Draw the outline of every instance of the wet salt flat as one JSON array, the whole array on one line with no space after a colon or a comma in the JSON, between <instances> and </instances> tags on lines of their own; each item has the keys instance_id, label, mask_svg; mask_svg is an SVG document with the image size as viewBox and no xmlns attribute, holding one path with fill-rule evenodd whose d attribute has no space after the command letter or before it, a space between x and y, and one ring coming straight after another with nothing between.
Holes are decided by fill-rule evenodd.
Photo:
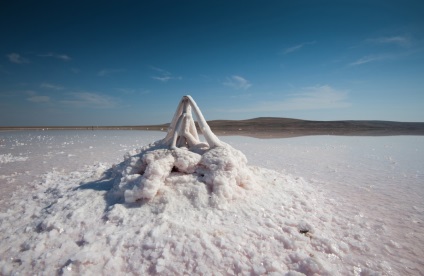
<instances>
[{"instance_id":1,"label":"wet salt flat","mask_svg":"<svg viewBox=\"0 0 424 276\"><path fill-rule=\"evenodd\" d=\"M150 202L137 206L111 203L107 195L112 185L113 176L105 177L102 173L122 161L125 153L164 137L164 132L118 131L33 131L33 132L0 132L0 173L1 209L0 274L28 273L101 274L131 273L136 274L231 274L320 275L419 275L424 273L424 225L424 136L374 137L352 137L318 136L266 140L244 137L219 137L225 142L244 153L258 178L258 184L239 197L218 206L209 205L206 192L201 185L166 185L160 195Z\"/></svg>"}]
</instances>

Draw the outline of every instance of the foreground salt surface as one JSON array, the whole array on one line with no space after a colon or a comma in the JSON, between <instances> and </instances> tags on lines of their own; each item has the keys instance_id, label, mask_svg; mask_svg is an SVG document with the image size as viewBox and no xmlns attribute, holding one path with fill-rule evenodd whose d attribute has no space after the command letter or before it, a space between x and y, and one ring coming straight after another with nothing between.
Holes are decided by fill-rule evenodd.
<instances>
[{"instance_id":1,"label":"foreground salt surface","mask_svg":"<svg viewBox=\"0 0 424 276\"><path fill-rule=\"evenodd\" d=\"M310 137L275 140L262 140L225 136L223 140L246 154L250 164L258 166L250 169L263 181L236 199L216 205L210 203L210 194L203 185L176 173L172 182L179 184L167 185L153 201L123 204L108 191L112 188L113 177L110 168L124 152L147 144L162 137L164 133L144 132L37 132L2 135L0 154L10 161L0 163L2 196L16 184L23 190L7 203L7 211L1 215L0 274L23 273L115 274L124 272L138 274L212 274L245 274L284 273L363 275L376 273L392 275L424 273L423 254L423 186L424 142L422 137ZM6 208L4 199L2 210Z\"/></svg>"}]
</instances>

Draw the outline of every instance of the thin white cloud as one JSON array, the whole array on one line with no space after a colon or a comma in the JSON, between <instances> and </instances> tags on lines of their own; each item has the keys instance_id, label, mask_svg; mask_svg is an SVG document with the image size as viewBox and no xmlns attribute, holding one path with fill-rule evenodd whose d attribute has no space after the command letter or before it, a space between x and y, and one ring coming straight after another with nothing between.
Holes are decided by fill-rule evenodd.
<instances>
[{"instance_id":1,"label":"thin white cloud","mask_svg":"<svg viewBox=\"0 0 424 276\"><path fill-rule=\"evenodd\" d=\"M69 93L69 99L63 100L62 99L61 103L69 105L76 107L80 107L101 108L113 108L117 106L119 101L115 98L109 96L96 93L88 92L75 92L73 93Z\"/></svg>"},{"instance_id":2,"label":"thin white cloud","mask_svg":"<svg viewBox=\"0 0 424 276\"><path fill-rule=\"evenodd\" d=\"M27 100L32 102L37 103L50 102L50 97L46 96L34 96L27 98Z\"/></svg>"},{"instance_id":3,"label":"thin white cloud","mask_svg":"<svg viewBox=\"0 0 424 276\"><path fill-rule=\"evenodd\" d=\"M380 37L366 40L366 42L376 44L392 44L397 45L403 47L407 47L411 46L412 42L410 38L406 36L391 36L389 37Z\"/></svg>"},{"instance_id":4,"label":"thin white cloud","mask_svg":"<svg viewBox=\"0 0 424 276\"><path fill-rule=\"evenodd\" d=\"M369 46L371 45L379 49L379 54L371 54L363 56L347 65L351 66L356 66L365 64L373 62L389 60L395 60L410 56L422 52L422 48L418 47L418 44L412 40L411 36L384 36L380 37L369 39L363 41L361 46ZM397 49L391 48L390 52L382 52L388 47L382 47L391 45L395 45L399 47Z\"/></svg>"},{"instance_id":5,"label":"thin white cloud","mask_svg":"<svg viewBox=\"0 0 424 276\"><path fill-rule=\"evenodd\" d=\"M72 58L69 56L65 54L59 54L51 52L50 52L46 54L41 54L37 56L44 57L49 57L59 59L63 61L70 61Z\"/></svg>"},{"instance_id":6,"label":"thin white cloud","mask_svg":"<svg viewBox=\"0 0 424 276\"><path fill-rule=\"evenodd\" d=\"M55 90L62 90L65 88L62 86L49 83L43 83L39 86L42 88L45 88Z\"/></svg>"},{"instance_id":7,"label":"thin white cloud","mask_svg":"<svg viewBox=\"0 0 424 276\"><path fill-rule=\"evenodd\" d=\"M330 109L346 108L350 106L350 104L347 100L347 91L342 90L338 90L328 85L316 85L318 86L306 87L295 93L291 94L285 99L281 101L270 101L260 102L255 106L247 108L229 110L233 112L269 112L282 111L305 110Z\"/></svg>"},{"instance_id":8,"label":"thin white cloud","mask_svg":"<svg viewBox=\"0 0 424 276\"><path fill-rule=\"evenodd\" d=\"M367 63L379 61L386 60L391 58L391 56L387 55L369 55L360 58L357 60L353 62L349 63L349 66L355 66L362 65Z\"/></svg>"},{"instance_id":9,"label":"thin white cloud","mask_svg":"<svg viewBox=\"0 0 424 276\"><path fill-rule=\"evenodd\" d=\"M227 80L222 83L226 86L227 86L231 87L235 89L243 89L245 90L251 87L252 85L248 80L240 76L234 75L230 77L228 77L225 79Z\"/></svg>"},{"instance_id":10,"label":"thin white cloud","mask_svg":"<svg viewBox=\"0 0 424 276\"><path fill-rule=\"evenodd\" d=\"M122 72L125 70L123 69L103 69L101 70L96 74L101 77L116 73Z\"/></svg>"},{"instance_id":11,"label":"thin white cloud","mask_svg":"<svg viewBox=\"0 0 424 276\"><path fill-rule=\"evenodd\" d=\"M181 76L177 77L169 76L155 76L150 78L157 80L158 80L162 82L168 82L170 80L181 80L182 78Z\"/></svg>"},{"instance_id":12,"label":"thin white cloud","mask_svg":"<svg viewBox=\"0 0 424 276\"><path fill-rule=\"evenodd\" d=\"M19 54L15 53L11 53L11 54L6 55L10 62L14 63L19 64L29 63L29 60L24 58Z\"/></svg>"},{"instance_id":13,"label":"thin white cloud","mask_svg":"<svg viewBox=\"0 0 424 276\"><path fill-rule=\"evenodd\" d=\"M308 45L312 45L316 43L316 41L309 41L311 42L306 42L284 49L283 52L284 55L297 51L301 49L305 46Z\"/></svg>"},{"instance_id":14,"label":"thin white cloud","mask_svg":"<svg viewBox=\"0 0 424 276\"><path fill-rule=\"evenodd\" d=\"M180 76L175 76L171 73L163 69L157 67L151 66L149 67L159 73L159 76L153 76L150 78L163 82L167 82L171 80L182 80L182 77Z\"/></svg>"}]
</instances>

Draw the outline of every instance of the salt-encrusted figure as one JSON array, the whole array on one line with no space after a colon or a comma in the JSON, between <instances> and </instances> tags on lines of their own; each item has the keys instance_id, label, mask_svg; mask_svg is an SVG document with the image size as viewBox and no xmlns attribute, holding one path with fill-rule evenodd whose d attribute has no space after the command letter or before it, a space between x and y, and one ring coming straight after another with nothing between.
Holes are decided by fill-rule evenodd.
<instances>
[{"instance_id":1,"label":"salt-encrusted figure","mask_svg":"<svg viewBox=\"0 0 424 276\"><path fill-rule=\"evenodd\" d=\"M232 199L241 191L250 187L253 182L253 176L247 165L247 160L244 154L221 141L211 130L194 100L189 96L184 96L180 102L172 120L165 138L141 149L138 154L132 156L128 155L122 167L116 169L121 176L118 188L123 194L126 202L134 202L140 199L152 199L164 185L175 185L187 178L187 174L200 184L206 184L214 197ZM199 137L193 117L192 110L196 117L199 129L207 142L202 142ZM178 181L178 176L182 177Z\"/></svg>"}]
</instances>

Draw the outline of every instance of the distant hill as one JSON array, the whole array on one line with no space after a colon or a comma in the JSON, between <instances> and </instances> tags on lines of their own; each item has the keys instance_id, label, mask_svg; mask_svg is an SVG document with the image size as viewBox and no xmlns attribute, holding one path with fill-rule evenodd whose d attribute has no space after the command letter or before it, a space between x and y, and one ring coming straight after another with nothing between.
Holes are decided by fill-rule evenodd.
<instances>
[{"instance_id":1,"label":"distant hill","mask_svg":"<svg viewBox=\"0 0 424 276\"><path fill-rule=\"evenodd\" d=\"M288 137L310 135L339 135L372 136L401 135L424 135L424 122L400 122L386 121L364 120L323 121L314 121L285 118L261 117L257 118L244 120L216 120L208 121L209 126L211 127L212 131L219 135L239 135L266 138ZM84 126L62 127L58 126L30 127L0 127L0 130L50 129L84 129L88 130L109 129L157 130L158 131L166 131L170 124L164 124L160 125L128 126Z\"/></svg>"},{"instance_id":2,"label":"distant hill","mask_svg":"<svg viewBox=\"0 0 424 276\"><path fill-rule=\"evenodd\" d=\"M259 137L284 137L310 135L380 135L424 135L424 123L420 122L402 122L361 120L327 121L314 121L283 118L261 117L252 119L235 121L225 120L218 120L208 122L212 130L216 132L230 132L227 134L233 134L237 133L241 134L254 133Z\"/></svg>"},{"instance_id":3,"label":"distant hill","mask_svg":"<svg viewBox=\"0 0 424 276\"><path fill-rule=\"evenodd\" d=\"M209 126L211 127L212 131L219 135L239 135L266 138L289 137L309 135L344 135L367 136L407 135L424 135L424 122L403 122L364 120L323 121L315 121L285 118L265 117L243 120L216 120L208 121ZM166 130L169 124L158 125L142 126L146 129L153 130Z\"/></svg>"}]
</instances>

